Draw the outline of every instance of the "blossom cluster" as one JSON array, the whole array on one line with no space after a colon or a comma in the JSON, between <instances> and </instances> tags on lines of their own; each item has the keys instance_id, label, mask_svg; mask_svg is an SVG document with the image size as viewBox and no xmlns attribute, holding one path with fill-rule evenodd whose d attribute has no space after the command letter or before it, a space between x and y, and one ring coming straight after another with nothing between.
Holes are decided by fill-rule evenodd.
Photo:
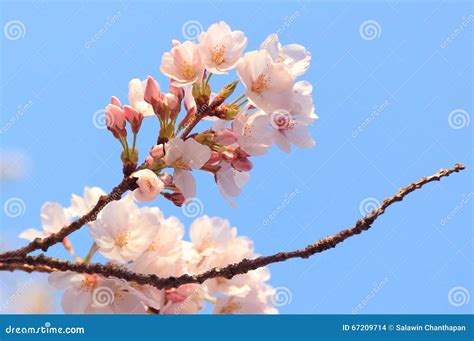
<instances>
[{"instance_id":1,"label":"blossom cluster","mask_svg":"<svg viewBox=\"0 0 474 341\"><path fill-rule=\"evenodd\" d=\"M160 277L200 274L208 270L256 257L252 242L246 237L237 236L237 231L226 219L204 216L197 218L189 228L190 241L184 240L185 228L176 217L165 218L158 207L137 206L137 202L151 201L161 195L180 207L197 195L193 171L201 170L212 174L222 195L235 206L231 198L239 195L253 166L251 158L263 155L274 145L286 152L290 152L292 144L298 147L312 147L315 143L307 128L317 118L312 98L312 85L306 81L297 80L309 67L311 55L303 46L295 44L283 46L276 34L270 34L256 51L244 52L248 42L243 32L233 30L224 22L218 22L200 34L198 42L173 40L171 50L163 55L160 70L169 80L169 92L165 92L151 75L144 80L131 79L128 89L128 104L124 104L114 95L105 110L107 127L122 146L121 158L125 177L136 179L136 188L119 200L108 202L88 227L94 242L85 259L76 257L70 241L65 237L63 244L77 262L88 264L98 251L105 259L108 266ZM200 312L207 301L214 304L214 314L246 313L277 313L273 303L274 289L266 283L270 276L267 268L260 268L229 279L219 277L206 280L203 284L185 284L179 287L160 290L154 287L93 274L81 274L70 272L53 272L49 278L50 284L64 291L62 304L65 313L154 313L167 314ZM72 195L70 207L65 208L56 203L45 203L41 210L42 230L28 229L19 236L29 240L48 237L89 212L106 193L98 187L85 187L83 196ZM138 134L147 117L156 117L159 123L159 131L144 162L138 166L139 154L136 143ZM228 75L234 68L238 77L216 92L212 92L212 75ZM240 82L243 86L241 95L230 101ZM193 132L194 127L204 122L208 125L204 130Z\"/></svg>"},{"instance_id":2,"label":"blossom cluster","mask_svg":"<svg viewBox=\"0 0 474 341\"><path fill-rule=\"evenodd\" d=\"M160 277L179 276L185 274L198 274L216 267L222 267L246 258L256 258L252 243L247 237L237 236L237 229L224 219L216 217L201 216L192 223L189 230L190 240L184 241L185 229L182 223L174 216L166 218L158 207L138 207L130 193L120 200L109 204L104 208L95 221L89 224L90 233L94 241L93 250L97 250L107 261L107 265L126 269L143 274L153 274ZM141 285L114 278L105 278L99 275L79 274L71 272L55 272L49 275L49 283L54 287L64 291L62 306L65 313L85 314L132 313L188 314L200 312L207 302L214 305L213 314L259 313L277 313L276 309L272 306L275 290L265 282L271 277L266 267L230 279L218 278L210 279L201 284L187 284L174 288L159 290L149 285ZM69 224L73 218L81 216L92 208L104 191L97 187L85 187L83 196L72 195L70 207L65 208L56 203L45 203L41 209L42 230L29 229L19 236L31 240L39 236L44 237L57 232L65 225ZM89 263L90 258L86 259L76 259L76 261Z\"/></svg>"},{"instance_id":3,"label":"blossom cluster","mask_svg":"<svg viewBox=\"0 0 474 341\"><path fill-rule=\"evenodd\" d=\"M259 50L243 52L247 45L247 39L242 31L233 31L224 21L210 26L207 31L200 34L198 42L173 40L171 51L163 54L160 71L170 79L169 93L163 92L155 79L149 75L146 80L132 79L129 83L128 104L123 106L118 98L114 97L106 108L108 128L121 143L123 147L122 158L124 166L137 164L138 152L135 147L136 137L145 117L156 116L160 124L160 133L145 162L145 169L134 174L139 180L140 187L135 196L138 201L152 200L160 193L179 206L196 195L196 184L191 170L202 170L212 173L221 193L233 204L232 198L239 195L242 187L247 182L252 165L251 157L264 155L274 144L284 151L290 152L292 143L298 147L312 147L315 143L307 128L317 118L312 98L312 87L309 82L296 80L310 67L311 55L303 46L295 44L282 46L276 33L269 35L261 45ZM227 75L234 68L239 79L233 81L216 93L212 93L211 80L212 75ZM195 124L202 119L211 122L207 129L188 135ZM235 91L239 82L243 84L243 94L232 101L225 102ZM129 147L126 127L128 121L133 135L133 145ZM181 121L177 122L183 106L185 113Z\"/></svg>"}]
</instances>

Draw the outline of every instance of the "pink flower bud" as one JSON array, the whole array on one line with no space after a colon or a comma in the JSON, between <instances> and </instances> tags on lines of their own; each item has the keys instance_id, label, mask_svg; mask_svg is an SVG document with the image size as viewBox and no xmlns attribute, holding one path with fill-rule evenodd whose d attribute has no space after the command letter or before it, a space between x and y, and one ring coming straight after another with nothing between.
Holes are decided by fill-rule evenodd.
<instances>
[{"instance_id":1,"label":"pink flower bud","mask_svg":"<svg viewBox=\"0 0 474 341\"><path fill-rule=\"evenodd\" d=\"M230 145L237 142L238 138L236 134L229 129L224 129L222 130L217 132L215 136L216 136L216 142L225 145Z\"/></svg>"},{"instance_id":2,"label":"pink flower bud","mask_svg":"<svg viewBox=\"0 0 474 341\"><path fill-rule=\"evenodd\" d=\"M122 106L120 101L117 97L113 96L112 96L111 100L111 104L115 105L119 107L121 107Z\"/></svg>"},{"instance_id":3,"label":"pink flower bud","mask_svg":"<svg viewBox=\"0 0 474 341\"><path fill-rule=\"evenodd\" d=\"M170 200L177 206L182 206L185 200L185 199L182 193L177 192L173 193L169 193L165 192L164 191L163 196L169 200Z\"/></svg>"},{"instance_id":4,"label":"pink flower bud","mask_svg":"<svg viewBox=\"0 0 474 341\"><path fill-rule=\"evenodd\" d=\"M215 151L213 151L212 150L210 159L207 161L205 165L208 166L213 166L217 164L221 161L221 157L219 153Z\"/></svg>"},{"instance_id":5,"label":"pink flower bud","mask_svg":"<svg viewBox=\"0 0 474 341\"><path fill-rule=\"evenodd\" d=\"M153 167L154 160L152 156L148 156L147 158L146 156L145 162L148 167L151 168Z\"/></svg>"},{"instance_id":6,"label":"pink flower bud","mask_svg":"<svg viewBox=\"0 0 474 341\"><path fill-rule=\"evenodd\" d=\"M176 118L179 113L181 109L181 104L177 97L174 94L168 93L164 96L164 101L168 108L169 109L170 117L173 121Z\"/></svg>"},{"instance_id":7,"label":"pink flower bud","mask_svg":"<svg viewBox=\"0 0 474 341\"><path fill-rule=\"evenodd\" d=\"M141 113L140 111L139 111L133 107L126 105L123 109L126 118L129 123L130 123L133 134L137 134L141 126L144 117Z\"/></svg>"},{"instance_id":8,"label":"pink flower bud","mask_svg":"<svg viewBox=\"0 0 474 341\"><path fill-rule=\"evenodd\" d=\"M150 153L151 157L156 158L160 158L164 156L164 148L162 144L158 145L154 145L151 150Z\"/></svg>"},{"instance_id":9,"label":"pink flower bud","mask_svg":"<svg viewBox=\"0 0 474 341\"><path fill-rule=\"evenodd\" d=\"M232 161L232 164L231 162L232 167L239 171L249 171L252 169L253 165L251 161L247 158L241 158L239 157Z\"/></svg>"},{"instance_id":10,"label":"pink flower bud","mask_svg":"<svg viewBox=\"0 0 474 341\"><path fill-rule=\"evenodd\" d=\"M178 87L174 86L174 84L175 82L171 80L169 90L170 88L170 93L176 96L179 102L181 102L185 95L184 90L182 87Z\"/></svg>"},{"instance_id":11,"label":"pink flower bud","mask_svg":"<svg viewBox=\"0 0 474 341\"><path fill-rule=\"evenodd\" d=\"M116 138L125 137L127 134L125 127L126 123L126 118L123 110L119 107L113 104L108 104L105 110L106 112L106 120L107 128L113 133Z\"/></svg>"},{"instance_id":12,"label":"pink flower bud","mask_svg":"<svg viewBox=\"0 0 474 341\"><path fill-rule=\"evenodd\" d=\"M160 175L160 178L166 186L170 186L173 185L173 178L170 174L166 173Z\"/></svg>"},{"instance_id":13,"label":"pink flower bud","mask_svg":"<svg viewBox=\"0 0 474 341\"><path fill-rule=\"evenodd\" d=\"M144 100L150 104L153 105L155 101L157 101L160 97L160 89L159 85L153 77L149 76L148 76L146 81L146 85L144 95Z\"/></svg>"}]
</instances>

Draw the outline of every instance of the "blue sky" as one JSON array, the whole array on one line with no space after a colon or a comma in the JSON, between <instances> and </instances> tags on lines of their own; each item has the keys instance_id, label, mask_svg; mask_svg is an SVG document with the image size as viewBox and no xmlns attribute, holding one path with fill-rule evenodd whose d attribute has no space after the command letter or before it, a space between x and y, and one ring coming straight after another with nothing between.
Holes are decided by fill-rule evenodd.
<instances>
[{"instance_id":1,"label":"blue sky","mask_svg":"<svg viewBox=\"0 0 474 341\"><path fill-rule=\"evenodd\" d=\"M361 216L360 207L395 193L402 186L460 161L466 165L467 170L415 193L389 209L369 231L309 260L296 260L271 266L271 285L290 291L292 300L279 308L282 313L472 313L472 305L452 302L453 287L466 297L473 294L472 172L472 43L473 9L469 1L381 1L375 2L263 1L195 1L191 2L113 1L2 1L1 74L1 147L3 160L20 159L23 175L1 184L1 206L12 198L20 198L25 208L17 218L0 211L2 248L21 245L16 236L22 229L39 226L39 209L46 200L68 204L71 193L82 193L84 185L97 185L109 191L120 179L119 145L106 130L97 129L93 123L94 115L114 94L125 101L129 79L150 74L166 85L158 70L162 54L170 49L170 39L184 40L182 26L190 20L205 28L223 19L233 28L243 30L250 41L247 50L256 49L268 34L278 31L283 44L298 43L307 47L313 55L312 66L303 78L314 84L314 99L320 119L310 128L318 146L286 154L274 148L265 157L255 158L250 180L234 208L222 199L209 174L198 174L198 194L206 214L227 217L241 234L253 238L257 253L266 254L298 248L353 224ZM27 274L1 274L0 288L6 301L14 288L29 278ZM138 137L143 156L154 139L156 126L148 123ZM178 215L188 227L191 221L180 210L161 199L156 204L168 215ZM86 230L71 236L79 252L84 254L90 243ZM234 78L214 79L215 89ZM68 257L60 248L52 248L51 255ZM5 30L14 20L20 32Z\"/></svg>"}]
</instances>

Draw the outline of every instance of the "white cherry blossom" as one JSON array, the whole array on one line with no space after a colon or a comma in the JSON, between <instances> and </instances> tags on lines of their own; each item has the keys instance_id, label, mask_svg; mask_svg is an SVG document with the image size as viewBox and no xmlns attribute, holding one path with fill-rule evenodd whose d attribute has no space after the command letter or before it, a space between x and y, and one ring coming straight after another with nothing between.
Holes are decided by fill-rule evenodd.
<instances>
[{"instance_id":1,"label":"white cherry blossom","mask_svg":"<svg viewBox=\"0 0 474 341\"><path fill-rule=\"evenodd\" d=\"M261 45L259 49L267 50L271 56L274 62L283 64L288 70L294 78L303 75L309 67L311 59L311 53L306 50L304 46L296 44L292 44L284 46L281 45L277 34L270 34Z\"/></svg>"},{"instance_id":2,"label":"white cherry blossom","mask_svg":"<svg viewBox=\"0 0 474 341\"><path fill-rule=\"evenodd\" d=\"M105 191L98 187L85 187L83 193L83 198L75 194L72 194L71 199L71 206L70 211L73 216L81 217L87 213L96 205L98 201L101 196L106 195Z\"/></svg>"},{"instance_id":3,"label":"white cherry blossom","mask_svg":"<svg viewBox=\"0 0 474 341\"><path fill-rule=\"evenodd\" d=\"M193 314L199 312L203 308L204 304L204 299L206 296L206 291L204 286L197 284L185 284L175 289L171 289L167 290L165 295L166 303L160 311L161 314Z\"/></svg>"},{"instance_id":4,"label":"white cherry blossom","mask_svg":"<svg viewBox=\"0 0 474 341\"><path fill-rule=\"evenodd\" d=\"M216 182L218 186L220 193L235 207L236 205L231 198L240 195L241 190L250 178L249 172L240 172L236 170L228 163L223 163L219 169L216 173Z\"/></svg>"},{"instance_id":5,"label":"white cherry blossom","mask_svg":"<svg viewBox=\"0 0 474 341\"><path fill-rule=\"evenodd\" d=\"M199 143L195 140L191 138L184 141L179 138L173 138L165 146L165 161L167 165L174 168L174 174L173 176L175 185L181 192L186 199L194 197L196 192L195 180L190 170L193 169L200 169L209 159L211 155L211 150L206 146Z\"/></svg>"},{"instance_id":6,"label":"white cherry blossom","mask_svg":"<svg viewBox=\"0 0 474 341\"><path fill-rule=\"evenodd\" d=\"M148 169L144 169L136 172L131 175L137 178L137 182L138 188L134 190L134 199L140 202L149 201L154 200L160 193L164 188L164 184L158 177L154 172Z\"/></svg>"},{"instance_id":7,"label":"white cherry blossom","mask_svg":"<svg viewBox=\"0 0 474 341\"><path fill-rule=\"evenodd\" d=\"M238 136L238 145L251 156L259 156L265 154L271 146L273 141L272 140L271 130L269 129L270 119L266 113L260 110L253 112L249 112L247 108L243 108L236 117L232 123L232 131Z\"/></svg>"},{"instance_id":8,"label":"white cherry blossom","mask_svg":"<svg viewBox=\"0 0 474 341\"><path fill-rule=\"evenodd\" d=\"M220 74L226 73L225 71L234 68L247 44L247 39L242 31L232 31L231 29L225 22L221 21L221 22L211 25L206 32L202 32L199 37L199 51L208 71L213 73Z\"/></svg>"},{"instance_id":9,"label":"white cherry blossom","mask_svg":"<svg viewBox=\"0 0 474 341\"><path fill-rule=\"evenodd\" d=\"M276 145L282 150L289 153L291 149L291 143L301 148L309 148L314 147L315 142L308 130L308 126L318 118L314 111L315 111L311 95L312 91L312 87L308 82L300 81L295 84L294 89L294 97L295 101L291 111L282 110L278 110L271 114L270 119L273 132L273 139Z\"/></svg>"},{"instance_id":10,"label":"white cherry blossom","mask_svg":"<svg viewBox=\"0 0 474 341\"><path fill-rule=\"evenodd\" d=\"M41 208L41 214L42 230L39 230L31 228L24 231L18 237L31 241L37 238L43 238L47 237L52 234L60 231L64 227L70 224L72 220L71 214L69 210L62 207L60 204L52 202L46 202Z\"/></svg>"},{"instance_id":11,"label":"white cherry blossom","mask_svg":"<svg viewBox=\"0 0 474 341\"><path fill-rule=\"evenodd\" d=\"M174 85L179 87L191 84L202 79L204 71L204 65L196 44L190 41L186 41L182 43L176 43L171 50L163 55L162 61L160 69L162 73L175 81Z\"/></svg>"},{"instance_id":12,"label":"white cherry blossom","mask_svg":"<svg viewBox=\"0 0 474 341\"><path fill-rule=\"evenodd\" d=\"M237 72L247 92L245 92L252 104L268 113L280 109L288 110L292 107L293 81L293 77L283 64L279 63L273 61L271 56L267 50L247 52L237 64Z\"/></svg>"},{"instance_id":13,"label":"white cherry blossom","mask_svg":"<svg viewBox=\"0 0 474 341\"><path fill-rule=\"evenodd\" d=\"M105 257L119 263L123 263L135 260L144 253L157 235L160 224L160 213L152 210L146 210L138 208L133 202L132 195L127 195L126 197L118 201L111 202L103 209L101 217L97 221L90 229L91 234L99 248L99 252Z\"/></svg>"},{"instance_id":14,"label":"white cherry blossom","mask_svg":"<svg viewBox=\"0 0 474 341\"><path fill-rule=\"evenodd\" d=\"M116 279L106 279L96 275L82 274L67 272L56 272L49 275L49 284L59 289L64 290L64 294L62 298L62 306L65 313L70 314L140 314L146 313L144 302L151 304L150 300L141 295L139 291L129 286L126 282Z\"/></svg>"}]
</instances>

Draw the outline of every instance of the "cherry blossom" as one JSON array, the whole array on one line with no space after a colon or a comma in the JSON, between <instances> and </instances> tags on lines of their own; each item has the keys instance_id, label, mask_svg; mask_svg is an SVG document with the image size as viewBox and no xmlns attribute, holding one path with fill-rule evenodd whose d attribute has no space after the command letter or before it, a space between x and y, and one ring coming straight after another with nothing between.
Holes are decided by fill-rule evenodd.
<instances>
[{"instance_id":1,"label":"cherry blossom","mask_svg":"<svg viewBox=\"0 0 474 341\"><path fill-rule=\"evenodd\" d=\"M138 291L129 286L123 281L115 279L106 279L96 275L79 274L68 272L59 272L50 274L49 279L50 285L65 291L62 300L62 306L65 313L72 314L118 314L122 313L133 314L143 314L146 312L143 300L150 304L150 301L145 299Z\"/></svg>"},{"instance_id":2,"label":"cherry blossom","mask_svg":"<svg viewBox=\"0 0 474 341\"><path fill-rule=\"evenodd\" d=\"M145 101L145 93L147 89L147 80L140 81L140 79L136 78L130 81L128 87L128 99L131 106L137 110L144 116L150 116L154 115L153 107L149 103ZM159 85L158 90L159 92Z\"/></svg>"},{"instance_id":3,"label":"cherry blossom","mask_svg":"<svg viewBox=\"0 0 474 341\"><path fill-rule=\"evenodd\" d=\"M164 53L160 69L163 74L164 74L175 81L175 86L184 86L195 82L202 79L204 71L204 65L200 56L197 45L189 41L184 41L186 42L174 45L170 52Z\"/></svg>"},{"instance_id":4,"label":"cherry blossom","mask_svg":"<svg viewBox=\"0 0 474 341\"><path fill-rule=\"evenodd\" d=\"M232 31L230 27L223 21L212 25L211 25L206 32L202 32L199 37L199 51L207 70L212 73L221 74L226 73L227 70L234 68L247 44L247 39L242 31Z\"/></svg>"},{"instance_id":5,"label":"cherry blossom","mask_svg":"<svg viewBox=\"0 0 474 341\"><path fill-rule=\"evenodd\" d=\"M73 216L77 216L79 217L84 215L90 211L96 204L100 197L106 195L105 191L98 187L85 187L83 193L83 198L75 194L72 194L71 199L71 206L70 211Z\"/></svg>"},{"instance_id":6,"label":"cherry blossom","mask_svg":"<svg viewBox=\"0 0 474 341\"><path fill-rule=\"evenodd\" d=\"M244 297L238 296L218 297L214 308L213 313L218 314L276 314L277 310L270 305L268 297L271 297L271 295L265 295L262 298L258 291L252 291Z\"/></svg>"},{"instance_id":7,"label":"cherry blossom","mask_svg":"<svg viewBox=\"0 0 474 341\"><path fill-rule=\"evenodd\" d=\"M294 89L294 96L295 102L290 112L283 110L278 110L271 114L271 125L273 128L273 139L276 145L282 150L289 153L291 149L291 144L295 144L297 147L306 148L314 147L315 142L308 130L307 126L314 122L318 118L314 111L314 107L311 95L312 91L312 86L308 82L300 81L295 84Z\"/></svg>"},{"instance_id":8,"label":"cherry blossom","mask_svg":"<svg viewBox=\"0 0 474 341\"><path fill-rule=\"evenodd\" d=\"M165 145L165 161L167 165L174 168L174 173L173 177L175 185L181 192L186 199L194 197L196 192L195 180L190 170L193 169L199 169L208 161L211 156L211 151L208 146L203 145L192 139L183 140L179 138L174 138Z\"/></svg>"},{"instance_id":9,"label":"cherry blossom","mask_svg":"<svg viewBox=\"0 0 474 341\"><path fill-rule=\"evenodd\" d=\"M235 197L240 195L241 190L248 180L249 180L250 176L248 172L240 172L234 169L231 165L227 163L223 163L219 170L216 173L216 182L221 193L233 206L237 205L232 201L231 197Z\"/></svg>"},{"instance_id":10,"label":"cherry blossom","mask_svg":"<svg viewBox=\"0 0 474 341\"><path fill-rule=\"evenodd\" d=\"M154 200L160 193L164 188L164 184L158 177L154 172L148 169L144 169L136 172L131 175L137 178L137 182L138 188L134 190L134 199L141 202Z\"/></svg>"},{"instance_id":11,"label":"cherry blossom","mask_svg":"<svg viewBox=\"0 0 474 341\"><path fill-rule=\"evenodd\" d=\"M312 97L313 86L307 81L296 81L309 67L311 55L303 46L295 44L282 46L276 34L269 35L257 51L243 53L248 43L244 33L230 28L224 21L219 21L200 34L198 42L172 40L172 50L163 54L159 70L169 79L169 93L163 92L155 79L149 75L144 81L134 77L128 84L128 104L124 105L114 95L105 109L107 127L123 147L117 157L123 162L120 171L123 181L108 194L99 187L85 187L82 196L72 194L70 207L64 207L57 203L46 202L41 209L42 230L28 229L19 236L29 240L51 236L71 223L73 217L84 220L92 238L90 250L85 257L76 254L70 239L61 241L76 263L86 267L96 260L97 252L104 258L104 267L115 267L139 274L166 278L170 276L197 275L207 271L257 257L252 240L238 234L237 229L225 218L202 215L196 218L187 229L176 216L165 217L160 208L143 206L142 202L155 200L160 194L159 206L166 200L177 206L186 205L196 194L195 172L201 171L215 181L222 196L235 207L234 198L239 196L255 164L254 159L267 153L274 144L283 151L290 152L292 144L298 147L311 147L316 144L308 129L317 118ZM272 314L278 312L273 306L275 291L269 284L270 274L267 268L259 268L230 278L218 277L207 279L201 284L193 283L164 288L100 275L67 272L54 272L49 275L49 284L63 291L62 306L65 313L86 314L193 314L202 311L206 303L212 303L214 314ZM239 80L234 78L223 82L216 81L215 77L228 74L235 67ZM157 115L143 137L137 133L148 123L143 117ZM148 146L145 152L139 149L143 141L137 142L137 137L147 139ZM216 84L228 84L217 88Z\"/></svg>"},{"instance_id":12,"label":"cherry blossom","mask_svg":"<svg viewBox=\"0 0 474 341\"><path fill-rule=\"evenodd\" d=\"M273 61L271 56L267 50L260 50L246 53L238 63L236 67L237 73L245 86L246 94L251 102L257 107L267 112L272 112L279 109L291 109L292 102L293 77L283 64L279 63Z\"/></svg>"},{"instance_id":13,"label":"cherry blossom","mask_svg":"<svg viewBox=\"0 0 474 341\"><path fill-rule=\"evenodd\" d=\"M107 258L120 263L123 263L137 259L150 245L153 240L157 235L160 224L160 216L152 211L138 208L133 202L132 196L129 195L118 201L112 202L103 209L101 216L91 228L91 234L99 248L99 252Z\"/></svg>"},{"instance_id":14,"label":"cherry blossom","mask_svg":"<svg viewBox=\"0 0 474 341\"><path fill-rule=\"evenodd\" d=\"M311 59L311 54L301 45L293 44L282 46L280 42L277 34L270 34L261 45L260 49L268 51L274 62L280 63L284 65L294 78L303 75L309 67Z\"/></svg>"},{"instance_id":15,"label":"cherry blossom","mask_svg":"<svg viewBox=\"0 0 474 341\"><path fill-rule=\"evenodd\" d=\"M310 148L314 146L315 142L309 133L303 117L299 116L292 116L289 112L282 110L278 110L272 114L271 121L273 128L273 138L276 145L282 150L289 153L291 149L291 144L295 144L297 147Z\"/></svg>"},{"instance_id":16,"label":"cherry blossom","mask_svg":"<svg viewBox=\"0 0 474 341\"><path fill-rule=\"evenodd\" d=\"M63 208L60 204L52 202L46 202L41 208L41 212L42 230L39 230L31 228L24 231L18 237L31 241L37 238L44 238L54 233L56 233L71 222L72 217L71 212L67 209Z\"/></svg>"},{"instance_id":17,"label":"cherry blossom","mask_svg":"<svg viewBox=\"0 0 474 341\"><path fill-rule=\"evenodd\" d=\"M252 112L248 112L247 106L239 112L232 124L232 129L238 138L238 145L249 154L255 156L259 156L265 154L272 145L272 136L269 128L270 118L266 113L260 110Z\"/></svg>"},{"instance_id":18,"label":"cherry blossom","mask_svg":"<svg viewBox=\"0 0 474 341\"><path fill-rule=\"evenodd\" d=\"M179 287L175 289L171 289L167 290L165 294L166 302L162 309L161 309L160 313L165 314L192 314L196 313L202 309L204 305L204 299L206 296L205 287L197 284L187 284Z\"/></svg>"}]
</instances>

